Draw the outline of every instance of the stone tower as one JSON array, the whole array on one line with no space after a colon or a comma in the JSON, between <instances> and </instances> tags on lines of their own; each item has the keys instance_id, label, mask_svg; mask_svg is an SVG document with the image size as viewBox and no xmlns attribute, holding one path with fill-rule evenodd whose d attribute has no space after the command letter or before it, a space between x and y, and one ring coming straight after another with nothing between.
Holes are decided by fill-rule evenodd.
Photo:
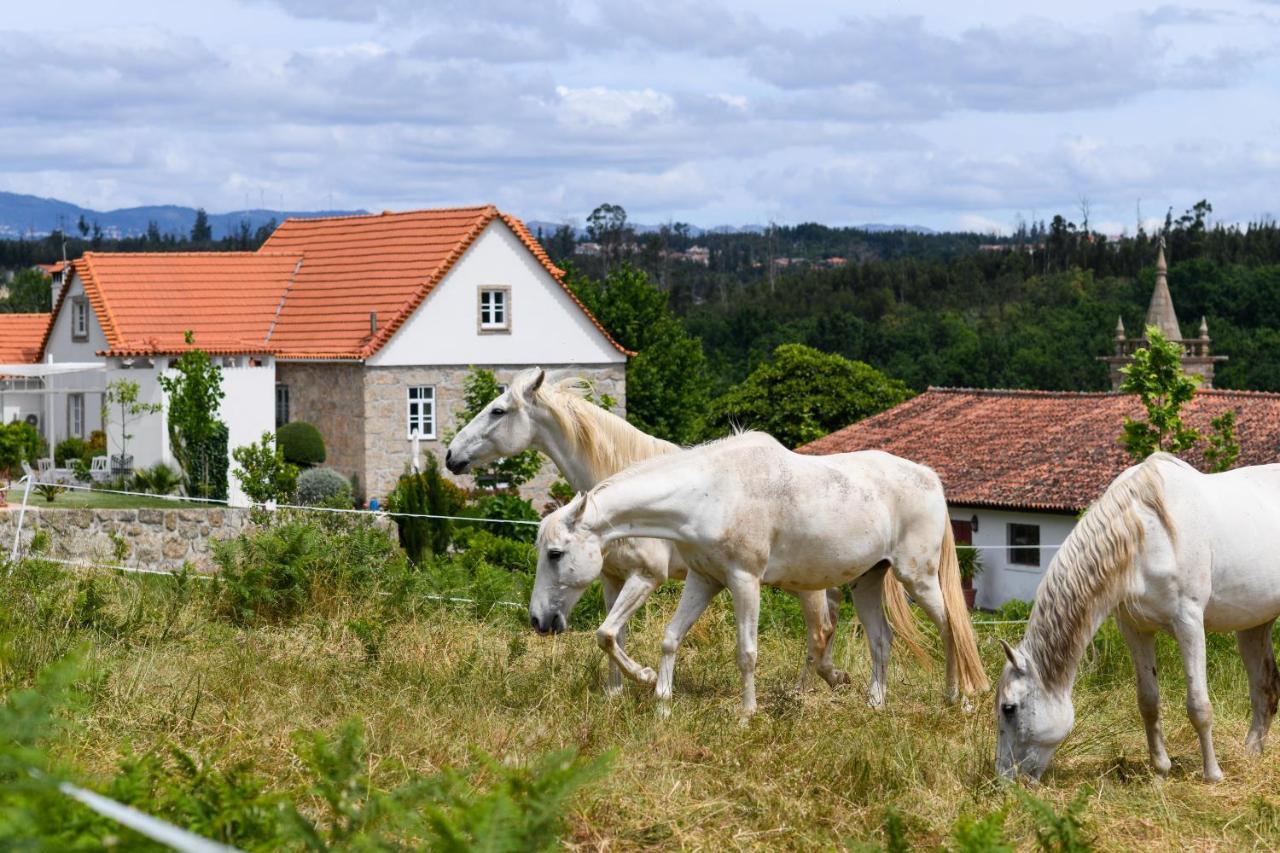
<instances>
[{"instance_id":1,"label":"stone tower","mask_svg":"<svg viewBox=\"0 0 1280 853\"><path fill-rule=\"evenodd\" d=\"M1157 326L1168 340L1179 343L1183 348L1182 369L1189 374L1201 376L1201 388L1212 388L1215 364L1228 357L1212 355L1206 319L1202 316L1197 338L1183 339L1167 280L1167 267L1162 238L1158 251L1155 284L1147 312L1142 337L1127 338L1122 319L1118 319L1113 341L1114 349L1113 355L1099 358L1109 364L1112 390L1117 392L1124 378L1121 368L1132 362L1132 353L1137 349L1149 345L1144 333L1147 326Z\"/></svg>"}]
</instances>

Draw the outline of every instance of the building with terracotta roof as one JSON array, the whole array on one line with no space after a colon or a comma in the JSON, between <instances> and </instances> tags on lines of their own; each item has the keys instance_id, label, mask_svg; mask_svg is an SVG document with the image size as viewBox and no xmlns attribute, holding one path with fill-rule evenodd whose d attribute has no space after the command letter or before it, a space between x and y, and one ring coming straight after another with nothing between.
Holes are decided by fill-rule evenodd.
<instances>
[{"instance_id":1,"label":"building with terracotta roof","mask_svg":"<svg viewBox=\"0 0 1280 853\"><path fill-rule=\"evenodd\" d=\"M40 426L51 442L101 428L101 396L110 382L125 377L140 384L142 402L164 404L158 378L177 356L194 345L218 358L223 370L225 398L219 414L229 427L231 448L249 443L288 420L304 420L317 425L326 441L327 465L358 479L370 497L385 496L410 461L416 435L425 449L442 453L441 441L463 404L462 385L472 365L493 369L502 383L527 366L568 369L596 381L603 391L624 402L626 352L573 295L559 270L518 219L489 206L372 215L286 220L257 252L175 253L88 253L74 262L58 291L52 319L38 348L38 358L56 363L104 362L96 390L84 391L84 376ZM173 460L161 412L130 425L132 467ZM120 425L107 424L111 453L120 452Z\"/></svg>"},{"instance_id":2,"label":"building with terracotta roof","mask_svg":"<svg viewBox=\"0 0 1280 853\"><path fill-rule=\"evenodd\" d=\"M38 361L40 348L52 315L48 313L0 313L0 365L29 365ZM41 390L44 382L38 377L19 376L0 370L0 422L7 423L12 421L33 419L38 422L42 404Z\"/></svg>"},{"instance_id":3,"label":"building with terracotta roof","mask_svg":"<svg viewBox=\"0 0 1280 853\"><path fill-rule=\"evenodd\" d=\"M993 608L1011 599L1032 600L1045 568L1079 516L1133 460L1119 442L1125 419L1146 417L1138 397L1131 394L934 388L896 407L839 430L798 449L800 453L821 454L873 449L886 451L929 466L939 473L947 494L957 542L976 546L985 569L975 582L978 606ZM1236 412L1241 466L1280 462L1280 394L1212 389L1203 385L1183 411L1184 422L1207 433L1211 419L1229 410ZM1161 249L1148 321L1184 347L1183 367L1211 385L1215 356L1210 356L1204 321L1199 339L1183 339L1176 319ZM1126 339L1120 330L1116 354L1108 358L1115 376L1145 339ZM1184 458L1205 471L1205 460L1199 452L1189 452Z\"/></svg>"}]
</instances>

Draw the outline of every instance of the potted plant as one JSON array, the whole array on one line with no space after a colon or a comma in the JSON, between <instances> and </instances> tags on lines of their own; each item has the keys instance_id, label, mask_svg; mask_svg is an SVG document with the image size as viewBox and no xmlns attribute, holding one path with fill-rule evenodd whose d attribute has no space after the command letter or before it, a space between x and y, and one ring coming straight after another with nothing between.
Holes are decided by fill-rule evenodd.
<instances>
[{"instance_id":1,"label":"potted plant","mask_svg":"<svg viewBox=\"0 0 1280 853\"><path fill-rule=\"evenodd\" d=\"M957 546L957 555L961 579L961 584L967 607L972 610L975 606L976 592L973 583L975 578L982 573L984 568L980 552L972 546L966 545Z\"/></svg>"}]
</instances>

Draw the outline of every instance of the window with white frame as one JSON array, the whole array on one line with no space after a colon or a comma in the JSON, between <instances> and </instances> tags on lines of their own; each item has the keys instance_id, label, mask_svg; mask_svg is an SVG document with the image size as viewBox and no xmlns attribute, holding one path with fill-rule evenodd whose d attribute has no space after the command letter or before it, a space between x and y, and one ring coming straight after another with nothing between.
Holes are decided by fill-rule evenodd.
<instances>
[{"instance_id":1,"label":"window with white frame","mask_svg":"<svg viewBox=\"0 0 1280 853\"><path fill-rule=\"evenodd\" d=\"M434 439L436 435L435 416L435 390L433 386L409 386L407 390L407 434L410 439L416 434L423 439Z\"/></svg>"},{"instance_id":2,"label":"window with white frame","mask_svg":"<svg viewBox=\"0 0 1280 853\"><path fill-rule=\"evenodd\" d=\"M508 331L510 327L510 287L480 287L479 294L479 331Z\"/></svg>"},{"instance_id":3,"label":"window with white frame","mask_svg":"<svg viewBox=\"0 0 1280 853\"><path fill-rule=\"evenodd\" d=\"M69 437L83 438L85 433L85 402L83 393L73 393L67 395L67 433Z\"/></svg>"},{"instance_id":4,"label":"window with white frame","mask_svg":"<svg viewBox=\"0 0 1280 853\"><path fill-rule=\"evenodd\" d=\"M72 298L71 307L71 330L72 338L76 340L83 340L88 338L88 300L82 296Z\"/></svg>"}]
</instances>

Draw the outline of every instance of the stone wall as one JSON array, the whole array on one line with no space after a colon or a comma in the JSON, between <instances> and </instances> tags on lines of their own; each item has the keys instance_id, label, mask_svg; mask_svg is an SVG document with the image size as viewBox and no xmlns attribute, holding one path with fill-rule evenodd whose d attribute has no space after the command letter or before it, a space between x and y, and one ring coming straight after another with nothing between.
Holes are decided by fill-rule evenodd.
<instances>
[{"instance_id":1,"label":"stone wall","mask_svg":"<svg viewBox=\"0 0 1280 853\"><path fill-rule=\"evenodd\" d=\"M357 363L277 362L277 382L288 385L290 398L290 420L310 422L318 428L326 444L326 467L333 468L349 478L354 473L359 473L362 487L367 488L365 477L365 452L364 365Z\"/></svg>"},{"instance_id":2,"label":"stone wall","mask_svg":"<svg viewBox=\"0 0 1280 853\"><path fill-rule=\"evenodd\" d=\"M38 529L49 534L48 556L111 565L119 563L151 569L175 570L188 560L200 571L212 570L210 544L213 540L235 537L248 525L248 509L51 509L29 506L23 519L22 538L28 545ZM0 540L7 551L11 546L19 513L16 508L0 512ZM119 561L116 556L117 542L123 543L124 559Z\"/></svg>"},{"instance_id":3,"label":"stone wall","mask_svg":"<svg viewBox=\"0 0 1280 853\"><path fill-rule=\"evenodd\" d=\"M455 422L455 413L464 407L464 383L472 368L465 366L407 367L366 367L364 379L364 447L367 494L371 497L384 498L411 460L412 447L407 435L407 387L411 385L430 385L435 387L436 409L436 439L421 441L422 453L434 452L442 463L447 443L444 439L463 425ZM610 365L547 365L548 372L581 376L594 382L598 394L608 394L618 401L616 412L625 413L625 364ZM559 475L554 465L547 459L537 478L521 488L522 494L540 508L548 498L547 490ZM528 366L483 365L494 372L498 383L505 384ZM471 486L471 477L453 477L463 486Z\"/></svg>"}]
</instances>

